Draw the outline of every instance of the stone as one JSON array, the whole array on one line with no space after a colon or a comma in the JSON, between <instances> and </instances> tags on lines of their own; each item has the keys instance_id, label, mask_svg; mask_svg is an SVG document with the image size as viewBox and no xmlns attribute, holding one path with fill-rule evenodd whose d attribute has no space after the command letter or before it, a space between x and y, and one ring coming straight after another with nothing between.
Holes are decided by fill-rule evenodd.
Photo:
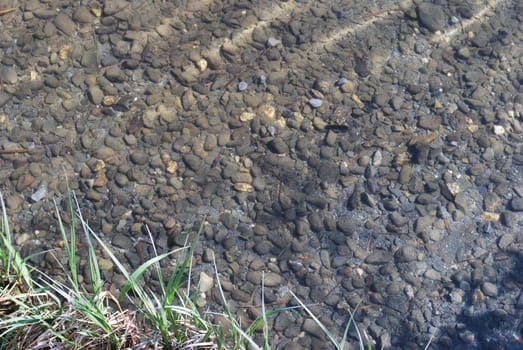
<instances>
[{"instance_id":1,"label":"stone","mask_svg":"<svg viewBox=\"0 0 523 350\"><path fill-rule=\"evenodd\" d=\"M93 22L95 17L92 14L87 7L83 6L79 6L73 13L72 17L74 21L81 23L91 23Z\"/></svg>"},{"instance_id":2,"label":"stone","mask_svg":"<svg viewBox=\"0 0 523 350\"><path fill-rule=\"evenodd\" d=\"M384 250L376 250L365 258L364 262L368 264L375 265L379 265L387 263L391 261L392 259L392 255L388 252Z\"/></svg>"},{"instance_id":3,"label":"stone","mask_svg":"<svg viewBox=\"0 0 523 350\"><path fill-rule=\"evenodd\" d=\"M118 233L113 237L112 242L113 245L119 248L126 250L130 249L133 245L133 242L130 237L129 238L126 234L120 233Z\"/></svg>"},{"instance_id":4,"label":"stone","mask_svg":"<svg viewBox=\"0 0 523 350\"><path fill-rule=\"evenodd\" d=\"M144 165L148 163L149 159L149 157L145 152L141 151L137 151L130 154L130 159L134 164L139 165Z\"/></svg>"},{"instance_id":5,"label":"stone","mask_svg":"<svg viewBox=\"0 0 523 350\"><path fill-rule=\"evenodd\" d=\"M435 218L431 216L422 216L417 219L414 226L414 232L418 234L422 232L427 228L434 222Z\"/></svg>"},{"instance_id":6,"label":"stone","mask_svg":"<svg viewBox=\"0 0 523 350\"><path fill-rule=\"evenodd\" d=\"M429 29L430 31L435 32L443 29L448 21L447 16L443 10L441 6L433 4L429 2L424 2L417 7L417 11L418 19L421 25Z\"/></svg>"},{"instance_id":7,"label":"stone","mask_svg":"<svg viewBox=\"0 0 523 350\"><path fill-rule=\"evenodd\" d=\"M351 218L345 217L341 217L337 222L337 228L344 233L350 235L354 234L356 230L357 224Z\"/></svg>"},{"instance_id":8,"label":"stone","mask_svg":"<svg viewBox=\"0 0 523 350\"><path fill-rule=\"evenodd\" d=\"M94 104L98 105L102 103L104 97L104 93L103 92L97 85L90 87L88 90L88 96L91 102Z\"/></svg>"},{"instance_id":9,"label":"stone","mask_svg":"<svg viewBox=\"0 0 523 350\"><path fill-rule=\"evenodd\" d=\"M409 262L416 261L417 259L417 252L415 248L411 246L407 245L408 246L402 246L395 254L396 261L401 262Z\"/></svg>"},{"instance_id":10,"label":"stone","mask_svg":"<svg viewBox=\"0 0 523 350\"><path fill-rule=\"evenodd\" d=\"M523 198L515 197L517 198L512 198L512 200L510 202L510 209L514 211L523 211Z\"/></svg>"},{"instance_id":11,"label":"stone","mask_svg":"<svg viewBox=\"0 0 523 350\"><path fill-rule=\"evenodd\" d=\"M206 273L202 271L200 274L199 284L199 288L200 292L205 293L211 290L214 284L214 279L210 276L206 274Z\"/></svg>"},{"instance_id":12,"label":"stone","mask_svg":"<svg viewBox=\"0 0 523 350\"><path fill-rule=\"evenodd\" d=\"M285 154L289 152L289 148L288 146L282 138L276 137L268 143L268 146L271 151L278 154Z\"/></svg>"},{"instance_id":13,"label":"stone","mask_svg":"<svg viewBox=\"0 0 523 350\"><path fill-rule=\"evenodd\" d=\"M496 285L490 282L485 282L481 285L481 289L485 296L496 297L498 294L498 289Z\"/></svg>"},{"instance_id":14,"label":"stone","mask_svg":"<svg viewBox=\"0 0 523 350\"><path fill-rule=\"evenodd\" d=\"M55 18L54 22L57 28L63 32L65 34L69 36L73 34L74 33L76 29L76 25L70 17L66 14L62 12L55 17Z\"/></svg>"}]
</instances>

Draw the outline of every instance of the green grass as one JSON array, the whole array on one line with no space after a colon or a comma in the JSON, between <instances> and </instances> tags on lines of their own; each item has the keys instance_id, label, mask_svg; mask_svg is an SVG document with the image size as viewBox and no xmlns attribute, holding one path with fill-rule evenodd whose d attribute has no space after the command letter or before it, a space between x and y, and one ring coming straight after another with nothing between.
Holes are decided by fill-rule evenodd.
<instances>
[{"instance_id":1,"label":"green grass","mask_svg":"<svg viewBox=\"0 0 523 350\"><path fill-rule=\"evenodd\" d=\"M130 272L100 236L93 232L84 218L75 195L68 191L65 202L65 212L61 211L55 201L58 229L64 244L66 262L62 264L56 259L64 274L63 278L49 275L30 266L27 259L20 256L13 243L3 199L0 193L2 224L0 232L0 349L113 349L132 348L155 349L270 349L269 318L280 312L287 312L301 308L317 323L335 347L340 350L344 348L350 326L354 325L359 339L360 349L371 349L371 342L363 339L351 313L341 340L337 340L302 301L291 292L298 302L299 306L269 309L265 306L263 277L261 295L261 317L245 328L235 316L225 297L215 262L214 266L219 294L225 311L218 314L228 321L226 325L214 325L207 317L213 313L201 314L195 304L199 293L198 286L191 286L192 258L204 224L193 241L180 248L159 254L151 233L147 230L155 256L142 264L134 271ZM101 253L110 258L126 281L116 296L106 290L97 257ZM160 264L166 257L176 261L168 278L164 277ZM79 241L78 232L82 232L87 248L86 257L80 259L77 248ZM146 272L154 274L159 286L154 291L148 287L143 278ZM82 263L86 263L89 285L85 282L78 269ZM261 332L263 341L258 345L254 340L254 332ZM129 307L123 308L124 301Z\"/></svg>"}]
</instances>

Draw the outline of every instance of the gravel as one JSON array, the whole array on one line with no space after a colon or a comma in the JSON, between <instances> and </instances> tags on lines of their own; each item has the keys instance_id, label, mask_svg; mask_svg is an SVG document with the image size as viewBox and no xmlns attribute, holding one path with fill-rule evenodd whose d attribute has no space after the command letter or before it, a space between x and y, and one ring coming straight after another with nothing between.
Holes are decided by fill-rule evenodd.
<instances>
[{"instance_id":1,"label":"gravel","mask_svg":"<svg viewBox=\"0 0 523 350\"><path fill-rule=\"evenodd\" d=\"M60 238L49 215L54 197L60 202L68 185L74 189L91 225L113 246L122 260L136 267L152 255L144 225L148 225L161 252L189 243L202 220L207 222L195 253L195 272L206 285L198 305L216 309L212 258L214 254L224 290L246 322L259 316L259 309L243 312L243 303L258 305L263 275L266 299L283 307L296 305L285 291L290 289L309 305L318 304L317 314L337 336L343 332L349 310L355 310L358 323L383 349L423 348L434 333L433 349L513 348L521 311L518 271L523 204L521 56L521 6L518 1L503 1L505 11L493 5L485 9L475 2L381 1L370 8L363 2L263 2L248 6L234 1L156 2L105 1L103 6L50 0L44 5L32 0L21 9L2 16L2 53L0 63L0 150L29 150L0 154L0 181L15 235L31 234L18 241L24 253L55 248ZM270 327L277 332L273 347L318 348L327 341L319 327L301 311L278 313ZM116 287L123 277L104 261L104 273ZM42 256L37 266L54 270L53 259ZM349 332L348 344L356 345L356 338Z\"/></svg>"}]
</instances>

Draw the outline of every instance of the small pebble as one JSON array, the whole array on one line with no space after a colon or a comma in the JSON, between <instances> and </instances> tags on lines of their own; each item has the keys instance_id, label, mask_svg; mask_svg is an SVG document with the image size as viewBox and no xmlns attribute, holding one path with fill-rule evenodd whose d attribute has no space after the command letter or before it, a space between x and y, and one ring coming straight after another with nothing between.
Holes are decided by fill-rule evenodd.
<instances>
[{"instance_id":1,"label":"small pebble","mask_svg":"<svg viewBox=\"0 0 523 350\"><path fill-rule=\"evenodd\" d=\"M267 45L270 47L274 47L282 44L281 40L277 39L273 37L269 37L267 41Z\"/></svg>"},{"instance_id":2,"label":"small pebble","mask_svg":"<svg viewBox=\"0 0 523 350\"><path fill-rule=\"evenodd\" d=\"M309 101L310 106L314 108L319 108L323 104L323 100L316 98L311 98Z\"/></svg>"},{"instance_id":3,"label":"small pebble","mask_svg":"<svg viewBox=\"0 0 523 350\"><path fill-rule=\"evenodd\" d=\"M335 85L335 86L339 86L338 87L343 85L344 84L348 82L348 79L344 77L339 78L336 82Z\"/></svg>"},{"instance_id":4,"label":"small pebble","mask_svg":"<svg viewBox=\"0 0 523 350\"><path fill-rule=\"evenodd\" d=\"M45 185L41 185L31 196L31 200L35 202L37 202L44 198L47 192L47 189Z\"/></svg>"},{"instance_id":5,"label":"small pebble","mask_svg":"<svg viewBox=\"0 0 523 350\"><path fill-rule=\"evenodd\" d=\"M241 91L245 91L248 87L248 83L244 81L240 81L242 82L239 82L238 87L238 91L243 92Z\"/></svg>"}]
</instances>

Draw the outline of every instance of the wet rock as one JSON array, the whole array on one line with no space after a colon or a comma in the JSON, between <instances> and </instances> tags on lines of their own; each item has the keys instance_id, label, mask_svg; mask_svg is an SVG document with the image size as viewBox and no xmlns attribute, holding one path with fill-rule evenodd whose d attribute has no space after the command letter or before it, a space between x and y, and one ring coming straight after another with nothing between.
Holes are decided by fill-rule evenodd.
<instances>
[{"instance_id":1,"label":"wet rock","mask_svg":"<svg viewBox=\"0 0 523 350\"><path fill-rule=\"evenodd\" d=\"M389 252L382 250L376 250L365 258L364 262L373 265L379 265L387 263L391 261L392 260L392 256Z\"/></svg>"},{"instance_id":2,"label":"wet rock","mask_svg":"<svg viewBox=\"0 0 523 350\"><path fill-rule=\"evenodd\" d=\"M418 5L417 10L418 19L421 25L427 28L433 32L443 29L448 21L447 16L441 6L433 4L429 2L425 2Z\"/></svg>"},{"instance_id":3,"label":"wet rock","mask_svg":"<svg viewBox=\"0 0 523 350\"><path fill-rule=\"evenodd\" d=\"M5 200L6 207L11 210L18 210L24 202L24 198L22 196L18 195L15 194L8 197Z\"/></svg>"},{"instance_id":4,"label":"wet rock","mask_svg":"<svg viewBox=\"0 0 523 350\"><path fill-rule=\"evenodd\" d=\"M0 69L0 81L6 83L10 84L14 84L18 81L18 77L15 69L14 69L10 67L3 67L1 68Z\"/></svg>"},{"instance_id":5,"label":"wet rock","mask_svg":"<svg viewBox=\"0 0 523 350\"><path fill-rule=\"evenodd\" d=\"M118 233L113 237L112 242L113 245L120 248L125 250L129 250L132 246L133 245L133 241L126 235L122 233Z\"/></svg>"},{"instance_id":6,"label":"wet rock","mask_svg":"<svg viewBox=\"0 0 523 350\"><path fill-rule=\"evenodd\" d=\"M73 12L73 16L72 17L74 21L81 23L91 23L93 22L95 17L92 14L88 8L84 6L80 6Z\"/></svg>"},{"instance_id":7,"label":"wet rock","mask_svg":"<svg viewBox=\"0 0 523 350\"><path fill-rule=\"evenodd\" d=\"M415 248L411 246L403 246L396 252L395 257L398 262L409 262L416 261L417 259L417 252Z\"/></svg>"},{"instance_id":8,"label":"wet rock","mask_svg":"<svg viewBox=\"0 0 523 350\"><path fill-rule=\"evenodd\" d=\"M498 289L496 285L490 282L484 282L481 287L482 292L487 296L494 297L496 297L498 294Z\"/></svg>"},{"instance_id":9,"label":"wet rock","mask_svg":"<svg viewBox=\"0 0 523 350\"><path fill-rule=\"evenodd\" d=\"M502 250L506 250L514 241L514 235L513 235L509 233L506 233L502 235L498 241L498 247Z\"/></svg>"},{"instance_id":10,"label":"wet rock","mask_svg":"<svg viewBox=\"0 0 523 350\"><path fill-rule=\"evenodd\" d=\"M435 219L434 217L430 216L422 216L416 220L414 227L414 232L418 234L422 232L430 226L431 226Z\"/></svg>"},{"instance_id":11,"label":"wet rock","mask_svg":"<svg viewBox=\"0 0 523 350\"><path fill-rule=\"evenodd\" d=\"M518 198L513 198L510 202L510 209L512 209L514 211L523 211L523 198L516 197Z\"/></svg>"},{"instance_id":12,"label":"wet rock","mask_svg":"<svg viewBox=\"0 0 523 350\"><path fill-rule=\"evenodd\" d=\"M76 25L73 21L67 14L63 13L58 13L55 18L54 22L57 28L63 32L65 34L69 36L73 34L74 33L76 29Z\"/></svg>"},{"instance_id":13,"label":"wet rock","mask_svg":"<svg viewBox=\"0 0 523 350\"><path fill-rule=\"evenodd\" d=\"M183 156L183 159L185 163L191 170L196 171L197 171L201 168L202 164L202 160L196 156L194 155L188 154Z\"/></svg>"},{"instance_id":14,"label":"wet rock","mask_svg":"<svg viewBox=\"0 0 523 350\"><path fill-rule=\"evenodd\" d=\"M88 90L88 96L92 103L97 105L101 104L104 97L104 93L103 92L97 85L90 87Z\"/></svg>"},{"instance_id":15,"label":"wet rock","mask_svg":"<svg viewBox=\"0 0 523 350\"><path fill-rule=\"evenodd\" d=\"M289 152L289 150L288 146L282 138L276 137L268 143L268 146L271 151L278 154L285 154Z\"/></svg>"},{"instance_id":16,"label":"wet rock","mask_svg":"<svg viewBox=\"0 0 523 350\"><path fill-rule=\"evenodd\" d=\"M351 235L355 233L357 225L353 220L347 217L341 217L337 222L337 228L344 233L348 235Z\"/></svg>"},{"instance_id":17,"label":"wet rock","mask_svg":"<svg viewBox=\"0 0 523 350\"><path fill-rule=\"evenodd\" d=\"M24 191L32 185L35 180L35 179L32 175L28 174L23 174L23 175L19 177L17 182L16 183L16 191L18 192L22 192Z\"/></svg>"}]
</instances>

